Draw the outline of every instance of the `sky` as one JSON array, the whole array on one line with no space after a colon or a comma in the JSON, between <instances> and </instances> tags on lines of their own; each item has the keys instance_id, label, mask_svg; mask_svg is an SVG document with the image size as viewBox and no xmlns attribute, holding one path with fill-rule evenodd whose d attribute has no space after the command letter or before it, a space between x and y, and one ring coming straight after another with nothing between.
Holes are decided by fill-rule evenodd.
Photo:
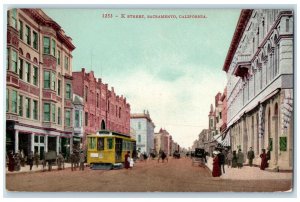
<instances>
[{"instance_id":1,"label":"sky","mask_svg":"<svg viewBox=\"0 0 300 202\"><path fill-rule=\"evenodd\" d=\"M117 95L124 95L131 106L131 113L140 113L147 109L155 125L155 133L161 128L166 129L177 143L182 147L189 148L202 129L208 128L208 116L210 105L214 103L214 97L219 92L223 92L226 85L226 75L222 68L240 13L240 9L142 9L138 10L130 9L43 9L45 13L58 23L64 30L67 35L71 37L76 48L73 52L73 71L79 71L84 67L88 71L93 70L96 77L101 78L103 82L114 88ZM122 14L129 15L176 15L178 19L120 18ZM179 15L205 15L206 18L195 19L179 18ZM113 18L104 18L102 14L112 14Z\"/></svg>"}]
</instances>

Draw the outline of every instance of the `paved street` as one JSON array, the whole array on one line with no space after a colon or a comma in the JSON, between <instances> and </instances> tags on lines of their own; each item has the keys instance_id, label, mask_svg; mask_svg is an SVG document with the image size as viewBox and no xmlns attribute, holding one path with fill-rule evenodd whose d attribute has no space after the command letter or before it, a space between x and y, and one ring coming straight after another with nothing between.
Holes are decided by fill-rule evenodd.
<instances>
[{"instance_id":1,"label":"paved street","mask_svg":"<svg viewBox=\"0 0 300 202\"><path fill-rule=\"evenodd\" d=\"M137 162L132 170L121 169L123 170L111 170L107 171L99 170L91 170L88 168L84 171L78 171L71 172L70 168L60 171L55 170L50 172L26 172L15 174L6 174L6 186L9 191L25 191L60 192L64 191L87 192L144 192L148 191L152 192L156 191L163 192L214 192L223 191L246 192L256 192L285 191L291 189L291 178L276 180L276 178L264 180L258 180L254 178L251 180L236 180L220 178L213 178L208 168L204 168L197 166L192 166L191 159L187 158L175 159L170 158L168 163L159 163L155 160L149 160L146 162Z\"/></svg>"}]
</instances>

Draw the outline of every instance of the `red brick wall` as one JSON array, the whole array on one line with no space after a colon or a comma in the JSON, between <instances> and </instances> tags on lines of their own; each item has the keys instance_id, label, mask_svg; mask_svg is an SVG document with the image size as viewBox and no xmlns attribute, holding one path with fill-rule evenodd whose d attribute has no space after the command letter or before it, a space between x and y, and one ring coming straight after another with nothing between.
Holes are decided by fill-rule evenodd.
<instances>
[{"instance_id":1,"label":"red brick wall","mask_svg":"<svg viewBox=\"0 0 300 202\"><path fill-rule=\"evenodd\" d=\"M84 128L85 134L94 133L98 131L101 127L102 119L105 123L106 129L129 135L130 133L130 105L126 101L125 97L116 95L113 88L110 91L107 84L102 83L101 79L96 79L94 75L93 71L86 73L84 68L81 72L73 72L73 92L83 97L84 101L84 112L88 112L88 126L85 125L85 118L84 121ZM87 95L87 102L85 99L85 92L86 86L88 91ZM98 108L97 105L97 96L98 98Z\"/></svg>"}]
</instances>

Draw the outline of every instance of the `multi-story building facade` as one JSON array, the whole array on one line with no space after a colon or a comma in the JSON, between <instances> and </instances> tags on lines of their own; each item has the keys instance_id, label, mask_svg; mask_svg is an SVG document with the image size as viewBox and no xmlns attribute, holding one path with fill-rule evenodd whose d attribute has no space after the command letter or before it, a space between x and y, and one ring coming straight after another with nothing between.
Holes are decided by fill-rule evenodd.
<instances>
[{"instance_id":1,"label":"multi-story building facade","mask_svg":"<svg viewBox=\"0 0 300 202\"><path fill-rule=\"evenodd\" d=\"M130 137L130 106L127 102L125 97L116 95L113 86L110 91L108 88L108 84L104 84L100 78L96 79L93 71L86 73L83 67L81 71L72 73L73 79L73 91L79 96L83 98L84 108L84 115L83 113L84 120L83 129L84 127L83 146L86 142L86 135L89 134L95 133L100 130L109 130L124 134Z\"/></svg>"},{"instance_id":2,"label":"multi-story building facade","mask_svg":"<svg viewBox=\"0 0 300 202\"><path fill-rule=\"evenodd\" d=\"M73 133L72 122L72 52L75 48L70 37L66 35L61 27L40 9L12 9L8 11L7 36L7 54L6 67L7 71L6 78L6 150L12 150L16 152L22 149L26 156L30 151L39 152L42 159L44 151L48 151L52 150L58 152L63 148L70 144L70 139Z\"/></svg>"},{"instance_id":3,"label":"multi-story building facade","mask_svg":"<svg viewBox=\"0 0 300 202\"><path fill-rule=\"evenodd\" d=\"M223 104L221 100L221 97L222 95L219 91L215 97L215 114L214 112L215 116L216 134L217 135L221 134L221 126L223 125L222 114Z\"/></svg>"},{"instance_id":4,"label":"multi-story building facade","mask_svg":"<svg viewBox=\"0 0 300 202\"><path fill-rule=\"evenodd\" d=\"M130 122L130 126L135 130L136 134L136 149L142 153L146 152L148 154L154 150L154 130L155 126L150 116L149 112L144 110L144 112L142 113L137 113L131 114Z\"/></svg>"},{"instance_id":5,"label":"multi-story building facade","mask_svg":"<svg viewBox=\"0 0 300 202\"><path fill-rule=\"evenodd\" d=\"M83 98L73 93L73 107L74 111L73 116L73 136L71 140L71 144L70 145L72 150L73 145L76 149L84 149L86 148L84 144L82 144L82 142L84 135L84 129L83 125L84 115L84 105Z\"/></svg>"},{"instance_id":6,"label":"multi-story building facade","mask_svg":"<svg viewBox=\"0 0 300 202\"><path fill-rule=\"evenodd\" d=\"M172 137L167 130L160 128L159 132L157 133L155 133L155 148L157 153L159 153L160 150L164 151L165 154L169 156L170 155L172 155L173 147L172 149L173 143Z\"/></svg>"},{"instance_id":7,"label":"multi-story building facade","mask_svg":"<svg viewBox=\"0 0 300 202\"><path fill-rule=\"evenodd\" d=\"M250 147L254 148L256 159L256 164L260 163L259 155L262 149L270 149L271 153L270 168L279 169L292 169L293 161L293 11L289 10L276 10L257 9L253 10L242 10L238 22L223 68L227 75L227 122L228 132L231 137L231 143L233 150L240 149L246 153Z\"/></svg>"}]
</instances>

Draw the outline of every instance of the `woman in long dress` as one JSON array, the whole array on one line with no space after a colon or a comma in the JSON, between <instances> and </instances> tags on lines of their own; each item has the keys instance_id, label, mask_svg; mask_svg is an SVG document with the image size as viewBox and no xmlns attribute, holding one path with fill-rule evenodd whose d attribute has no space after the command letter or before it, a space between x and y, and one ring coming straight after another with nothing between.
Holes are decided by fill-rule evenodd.
<instances>
[{"instance_id":1,"label":"woman in long dress","mask_svg":"<svg viewBox=\"0 0 300 202\"><path fill-rule=\"evenodd\" d=\"M125 156L125 167L127 170L130 166L130 151L128 151Z\"/></svg>"},{"instance_id":2,"label":"woman in long dress","mask_svg":"<svg viewBox=\"0 0 300 202\"><path fill-rule=\"evenodd\" d=\"M237 166L237 158L236 151L233 151L232 165L232 168L236 168Z\"/></svg>"},{"instance_id":3,"label":"woman in long dress","mask_svg":"<svg viewBox=\"0 0 300 202\"><path fill-rule=\"evenodd\" d=\"M265 150L266 149L262 149L262 154L260 154L261 162L260 170L261 168L261 170L265 170L265 169L267 166L267 156Z\"/></svg>"},{"instance_id":4,"label":"woman in long dress","mask_svg":"<svg viewBox=\"0 0 300 202\"><path fill-rule=\"evenodd\" d=\"M221 176L221 171L219 163L219 159L217 154L219 153L215 152L213 153L214 155L213 162L213 166L212 175L213 177L217 177Z\"/></svg>"}]
</instances>

